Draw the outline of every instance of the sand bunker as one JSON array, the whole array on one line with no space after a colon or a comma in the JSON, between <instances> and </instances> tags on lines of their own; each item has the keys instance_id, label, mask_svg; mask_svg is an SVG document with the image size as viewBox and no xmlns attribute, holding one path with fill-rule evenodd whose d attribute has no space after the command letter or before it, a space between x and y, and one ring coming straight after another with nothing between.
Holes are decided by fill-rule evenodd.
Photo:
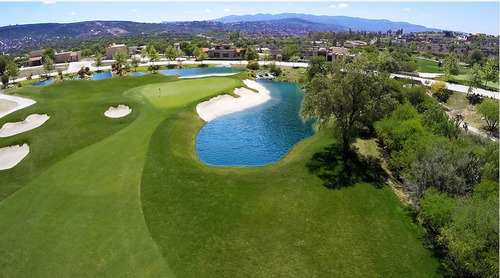
<instances>
[{"instance_id":1,"label":"sand bunker","mask_svg":"<svg viewBox=\"0 0 500 278\"><path fill-rule=\"evenodd\" d=\"M17 145L1 148L0 149L0 170L3 170L10 169L17 165L24 158L28 155L29 151L29 146L26 144L21 145L23 146Z\"/></svg>"},{"instance_id":2,"label":"sand bunker","mask_svg":"<svg viewBox=\"0 0 500 278\"><path fill-rule=\"evenodd\" d=\"M2 109L6 111L0 111L0 118L4 117L4 116L34 104L37 103L33 100L29 99L15 96L7 95L0 93L0 100L7 106ZM14 102L14 106L10 104ZM11 103L4 102L5 101L11 102Z\"/></svg>"},{"instance_id":3,"label":"sand bunker","mask_svg":"<svg viewBox=\"0 0 500 278\"><path fill-rule=\"evenodd\" d=\"M24 121L20 122L15 122L5 123L0 130L0 137L7 137L22 133L36 128L42 125L50 118L48 115L32 114L27 117Z\"/></svg>"},{"instance_id":4,"label":"sand bunker","mask_svg":"<svg viewBox=\"0 0 500 278\"><path fill-rule=\"evenodd\" d=\"M133 110L129 107L122 104L121 104L116 107L111 107L103 114L107 117L112 118L120 118L125 116L131 113L132 111Z\"/></svg>"},{"instance_id":5,"label":"sand bunker","mask_svg":"<svg viewBox=\"0 0 500 278\"><path fill-rule=\"evenodd\" d=\"M212 120L217 117L239 111L262 104L271 99L269 91L263 86L255 81L249 80L243 80L244 84L250 88L258 90L258 94L246 88L236 88L234 92L241 97L237 98L229 95L221 95L213 98L208 101L203 102L197 105L196 110L200 117L207 122Z\"/></svg>"}]
</instances>

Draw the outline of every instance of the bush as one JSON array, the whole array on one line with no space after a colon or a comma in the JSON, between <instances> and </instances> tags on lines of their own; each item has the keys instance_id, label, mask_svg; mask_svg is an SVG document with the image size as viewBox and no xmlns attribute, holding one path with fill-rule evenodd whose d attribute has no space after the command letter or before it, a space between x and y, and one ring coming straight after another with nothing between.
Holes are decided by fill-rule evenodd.
<instances>
[{"instance_id":1,"label":"bush","mask_svg":"<svg viewBox=\"0 0 500 278\"><path fill-rule=\"evenodd\" d=\"M452 91L448 90L447 87L445 83L441 81L438 81L431 84L430 89L433 94L433 96L437 98L438 100L439 101L444 103L447 102L448 98L452 95Z\"/></svg>"},{"instance_id":2,"label":"bush","mask_svg":"<svg viewBox=\"0 0 500 278\"><path fill-rule=\"evenodd\" d=\"M260 68L260 67L257 61L252 60L250 61L249 61L247 66L246 68L250 70L259 70Z\"/></svg>"}]
</instances>

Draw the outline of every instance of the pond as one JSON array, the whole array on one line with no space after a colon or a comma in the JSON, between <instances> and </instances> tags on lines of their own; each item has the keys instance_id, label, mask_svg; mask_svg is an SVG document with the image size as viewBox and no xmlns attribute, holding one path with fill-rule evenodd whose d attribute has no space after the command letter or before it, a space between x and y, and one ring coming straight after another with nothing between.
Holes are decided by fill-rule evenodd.
<instances>
[{"instance_id":1,"label":"pond","mask_svg":"<svg viewBox=\"0 0 500 278\"><path fill-rule=\"evenodd\" d=\"M43 80L45 81L40 81L36 83L30 84L33 86L42 86L49 85L53 83L53 80Z\"/></svg>"},{"instance_id":2,"label":"pond","mask_svg":"<svg viewBox=\"0 0 500 278\"><path fill-rule=\"evenodd\" d=\"M170 69L160 70L159 72L166 75L178 75L182 77L196 76L203 75L222 74L237 73L242 72L242 70L229 67L206 67L202 68L197 68L175 69Z\"/></svg>"},{"instance_id":3,"label":"pond","mask_svg":"<svg viewBox=\"0 0 500 278\"><path fill-rule=\"evenodd\" d=\"M258 82L264 86L270 91L271 99L264 104L220 117L206 123L197 135L196 142L196 150L199 160L212 166L261 166L270 164L278 161L288 153L294 145L304 139L314 135L313 120L305 121L299 114L305 95L297 84L259 80Z\"/></svg>"},{"instance_id":4,"label":"pond","mask_svg":"<svg viewBox=\"0 0 500 278\"><path fill-rule=\"evenodd\" d=\"M102 72L100 73L94 74L92 77L93 80L102 80L110 78L114 77L113 76L111 72Z\"/></svg>"},{"instance_id":5,"label":"pond","mask_svg":"<svg viewBox=\"0 0 500 278\"><path fill-rule=\"evenodd\" d=\"M141 76L147 74L147 72L141 72L143 71L139 72L131 72L130 75L133 76Z\"/></svg>"}]
</instances>

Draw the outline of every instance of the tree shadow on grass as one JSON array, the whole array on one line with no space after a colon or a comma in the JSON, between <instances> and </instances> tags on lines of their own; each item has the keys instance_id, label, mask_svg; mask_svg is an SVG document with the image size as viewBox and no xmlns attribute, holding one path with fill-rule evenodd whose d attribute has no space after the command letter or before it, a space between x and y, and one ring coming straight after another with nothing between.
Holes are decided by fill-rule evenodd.
<instances>
[{"instance_id":1,"label":"tree shadow on grass","mask_svg":"<svg viewBox=\"0 0 500 278\"><path fill-rule=\"evenodd\" d=\"M351 186L359 182L366 182L370 183L377 188L381 188L389 177L381 165L380 159L371 156L367 157L361 155L351 150L347 156L342 156L342 146L339 144L333 144L322 151L314 154L310 161L306 165L310 173L317 175L323 182L324 186L330 189L339 189L343 187Z\"/></svg>"}]
</instances>

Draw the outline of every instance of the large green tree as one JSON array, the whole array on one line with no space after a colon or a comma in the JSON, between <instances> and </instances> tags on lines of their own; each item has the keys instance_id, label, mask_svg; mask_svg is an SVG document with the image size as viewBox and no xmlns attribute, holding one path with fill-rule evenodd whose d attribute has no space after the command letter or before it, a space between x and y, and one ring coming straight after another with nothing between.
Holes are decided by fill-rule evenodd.
<instances>
[{"instance_id":1,"label":"large green tree","mask_svg":"<svg viewBox=\"0 0 500 278\"><path fill-rule=\"evenodd\" d=\"M98 51L95 55L95 65L98 69L99 72L99 69L102 65L102 59L103 57L101 53L99 52Z\"/></svg>"},{"instance_id":2,"label":"large green tree","mask_svg":"<svg viewBox=\"0 0 500 278\"><path fill-rule=\"evenodd\" d=\"M283 60L288 61L289 61L289 59L295 55L299 55L299 57L301 53L300 52L299 46L291 44L286 46L282 49L282 53L281 53Z\"/></svg>"},{"instance_id":3,"label":"large green tree","mask_svg":"<svg viewBox=\"0 0 500 278\"><path fill-rule=\"evenodd\" d=\"M480 104L476 106L477 111L483 115L487 124L486 130L491 131L495 130L498 126L499 120L499 105L497 101L492 100L488 99L484 99Z\"/></svg>"},{"instance_id":4,"label":"large green tree","mask_svg":"<svg viewBox=\"0 0 500 278\"><path fill-rule=\"evenodd\" d=\"M49 57L53 62L55 59L55 54L56 54L54 49L50 48L45 48L47 49L44 49L43 53L43 57Z\"/></svg>"},{"instance_id":5,"label":"large green tree","mask_svg":"<svg viewBox=\"0 0 500 278\"><path fill-rule=\"evenodd\" d=\"M460 71L459 62L458 58L452 53L446 55L443 65L445 76L449 78L452 76L450 75L458 75Z\"/></svg>"},{"instance_id":6,"label":"large green tree","mask_svg":"<svg viewBox=\"0 0 500 278\"><path fill-rule=\"evenodd\" d=\"M46 73L50 76L50 74L55 68L54 62L53 61L50 57L46 56L45 56L43 60L43 68Z\"/></svg>"},{"instance_id":7,"label":"large green tree","mask_svg":"<svg viewBox=\"0 0 500 278\"><path fill-rule=\"evenodd\" d=\"M481 74L485 82L485 86L487 86L488 81L495 82L499 81L499 75L498 60L493 58L488 60L484 66L482 67Z\"/></svg>"},{"instance_id":8,"label":"large green tree","mask_svg":"<svg viewBox=\"0 0 500 278\"><path fill-rule=\"evenodd\" d=\"M9 77L11 77L14 82L14 80L15 78L19 76L20 72L18 67L16 63L13 61L9 61L6 66L5 74Z\"/></svg>"},{"instance_id":9,"label":"large green tree","mask_svg":"<svg viewBox=\"0 0 500 278\"><path fill-rule=\"evenodd\" d=\"M370 101L383 92L381 78L378 74L365 71L362 63L359 59L355 59L352 63L341 62L335 65L331 74L326 75L322 74L316 74L312 80L306 86L306 95L301 112L304 117L317 119L318 126L322 127L328 124L333 117L340 130L343 157L347 157L350 151L350 145L356 137L356 125L360 124L364 113Z\"/></svg>"},{"instance_id":10,"label":"large green tree","mask_svg":"<svg viewBox=\"0 0 500 278\"><path fill-rule=\"evenodd\" d=\"M165 51L165 58L167 58L168 62L169 66L171 61L175 60L178 56L178 53L176 49L171 46L168 46Z\"/></svg>"},{"instance_id":11,"label":"large green tree","mask_svg":"<svg viewBox=\"0 0 500 278\"><path fill-rule=\"evenodd\" d=\"M255 48L255 47L250 46L246 48L244 59L248 61L252 60L256 60L260 57L259 56Z\"/></svg>"},{"instance_id":12,"label":"large green tree","mask_svg":"<svg viewBox=\"0 0 500 278\"><path fill-rule=\"evenodd\" d=\"M472 93L474 88L478 88L482 83L482 79L481 70L479 64L475 64L468 72L466 76L466 84L468 87L467 95L471 94Z\"/></svg>"}]
</instances>

